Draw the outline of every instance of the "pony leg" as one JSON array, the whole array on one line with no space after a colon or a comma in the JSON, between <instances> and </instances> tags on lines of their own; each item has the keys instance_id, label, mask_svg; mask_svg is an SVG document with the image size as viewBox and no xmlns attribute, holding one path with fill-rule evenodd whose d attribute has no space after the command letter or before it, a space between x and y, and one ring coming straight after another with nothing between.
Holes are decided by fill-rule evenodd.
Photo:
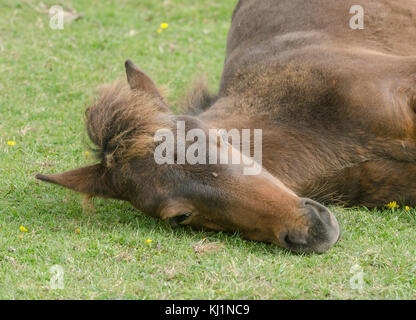
<instances>
[{"instance_id":1,"label":"pony leg","mask_svg":"<svg viewBox=\"0 0 416 320\"><path fill-rule=\"evenodd\" d=\"M306 183L298 192L301 196L308 197L325 204L337 204L347 206L365 206L371 208L378 207L382 207L395 200L400 205L416 206L416 163L383 160L369 161L353 167L346 168L333 175L319 178L311 183Z\"/></svg>"},{"instance_id":2,"label":"pony leg","mask_svg":"<svg viewBox=\"0 0 416 320\"><path fill-rule=\"evenodd\" d=\"M412 163L382 160L378 161L371 161L360 166L359 192L356 199L358 205L362 205L370 207L381 207L393 201L403 205L416 206L416 164Z\"/></svg>"},{"instance_id":3,"label":"pony leg","mask_svg":"<svg viewBox=\"0 0 416 320\"><path fill-rule=\"evenodd\" d=\"M416 164L407 162L401 162L385 160L380 160L376 161L370 161L355 167L344 170L343 175L338 176L338 181L344 181L338 185L341 198L345 199L346 205L373 207L382 207L391 202L394 201L401 205L416 206Z\"/></svg>"}]
</instances>

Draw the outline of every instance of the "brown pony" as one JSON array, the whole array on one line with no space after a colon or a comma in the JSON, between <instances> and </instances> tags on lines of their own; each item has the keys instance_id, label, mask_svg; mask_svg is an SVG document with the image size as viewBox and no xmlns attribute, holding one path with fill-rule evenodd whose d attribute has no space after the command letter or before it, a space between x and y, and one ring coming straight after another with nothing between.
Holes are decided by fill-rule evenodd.
<instances>
[{"instance_id":1,"label":"brown pony","mask_svg":"<svg viewBox=\"0 0 416 320\"><path fill-rule=\"evenodd\" d=\"M416 142L415 119L416 102L414 91L416 76L416 3L411 0L394 1L380 0L364 1L364 30L350 29L352 1L314 0L240 0L235 8L228 37L226 58L219 91L215 97L202 87L190 95L188 112L182 115L173 114L152 80L129 60L125 63L128 85L117 83L103 89L97 102L86 110L86 125L89 137L97 147L98 164L55 175L37 175L38 179L53 183L93 196L126 200L144 213L169 221L172 225L183 224L197 228L226 231L239 231L247 239L271 242L296 252L324 252L336 243L340 234L339 226L334 216L327 208L315 201L355 206L377 207L394 200L416 206ZM262 172L257 175L244 175L242 164L156 164L154 156L156 131L162 128L174 129L179 121L184 121L186 132L197 127L207 133L210 128L258 128L262 129ZM216 142L208 146L220 152L228 152L233 147Z\"/></svg>"}]
</instances>

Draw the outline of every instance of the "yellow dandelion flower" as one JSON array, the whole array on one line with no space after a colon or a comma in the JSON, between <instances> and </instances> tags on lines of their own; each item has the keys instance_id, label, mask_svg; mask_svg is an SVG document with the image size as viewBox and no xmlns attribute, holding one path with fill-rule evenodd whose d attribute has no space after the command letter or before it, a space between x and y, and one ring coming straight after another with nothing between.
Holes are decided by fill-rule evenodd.
<instances>
[{"instance_id":1,"label":"yellow dandelion flower","mask_svg":"<svg viewBox=\"0 0 416 320\"><path fill-rule=\"evenodd\" d=\"M163 30L159 28L158 30L157 28L157 32L160 34L162 31Z\"/></svg>"},{"instance_id":2,"label":"yellow dandelion flower","mask_svg":"<svg viewBox=\"0 0 416 320\"><path fill-rule=\"evenodd\" d=\"M7 145L11 146L15 146L16 145L16 141L7 141Z\"/></svg>"},{"instance_id":3,"label":"yellow dandelion flower","mask_svg":"<svg viewBox=\"0 0 416 320\"><path fill-rule=\"evenodd\" d=\"M405 210L408 211L411 209L409 206L405 206Z\"/></svg>"},{"instance_id":4,"label":"yellow dandelion flower","mask_svg":"<svg viewBox=\"0 0 416 320\"><path fill-rule=\"evenodd\" d=\"M76 234L80 234L80 229L78 228L76 228L76 232L75 230Z\"/></svg>"},{"instance_id":5,"label":"yellow dandelion flower","mask_svg":"<svg viewBox=\"0 0 416 320\"><path fill-rule=\"evenodd\" d=\"M154 240L149 239L148 238L145 242L146 245L148 245Z\"/></svg>"},{"instance_id":6,"label":"yellow dandelion flower","mask_svg":"<svg viewBox=\"0 0 416 320\"><path fill-rule=\"evenodd\" d=\"M166 22L160 24L160 28L165 29L169 28L168 27L168 23L164 23Z\"/></svg>"},{"instance_id":7,"label":"yellow dandelion flower","mask_svg":"<svg viewBox=\"0 0 416 320\"><path fill-rule=\"evenodd\" d=\"M399 208L399 206L396 201L391 201L393 202L388 203L386 206L391 209L398 208Z\"/></svg>"},{"instance_id":8,"label":"yellow dandelion flower","mask_svg":"<svg viewBox=\"0 0 416 320\"><path fill-rule=\"evenodd\" d=\"M89 150L88 152L87 150L85 153L86 158L88 158L90 154Z\"/></svg>"},{"instance_id":9,"label":"yellow dandelion flower","mask_svg":"<svg viewBox=\"0 0 416 320\"><path fill-rule=\"evenodd\" d=\"M27 232L28 230L23 226L19 226L19 230L22 232Z\"/></svg>"}]
</instances>

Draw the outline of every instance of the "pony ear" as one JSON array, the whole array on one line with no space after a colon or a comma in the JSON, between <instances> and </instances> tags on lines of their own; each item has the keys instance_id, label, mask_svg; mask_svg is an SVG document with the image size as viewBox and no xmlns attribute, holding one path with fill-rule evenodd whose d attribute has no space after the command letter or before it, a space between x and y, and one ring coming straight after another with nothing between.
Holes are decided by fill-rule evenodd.
<instances>
[{"instance_id":1,"label":"pony ear","mask_svg":"<svg viewBox=\"0 0 416 320\"><path fill-rule=\"evenodd\" d=\"M153 94L157 96L161 96L155 84L149 76L148 76L140 69L128 58L125 62L125 66L127 78L129 84L131 89L136 89L145 91Z\"/></svg>"},{"instance_id":2,"label":"pony ear","mask_svg":"<svg viewBox=\"0 0 416 320\"><path fill-rule=\"evenodd\" d=\"M59 185L76 191L94 196L98 196L106 198L116 198L115 190L109 185L109 181L101 164L97 164L69 171L59 174L47 175L37 174L36 178L43 181Z\"/></svg>"}]
</instances>

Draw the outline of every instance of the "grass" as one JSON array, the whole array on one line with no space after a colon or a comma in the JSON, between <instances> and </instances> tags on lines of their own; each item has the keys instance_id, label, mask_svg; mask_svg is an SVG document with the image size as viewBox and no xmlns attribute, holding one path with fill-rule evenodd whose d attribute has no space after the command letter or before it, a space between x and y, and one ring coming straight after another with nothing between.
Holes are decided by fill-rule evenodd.
<instances>
[{"instance_id":1,"label":"grass","mask_svg":"<svg viewBox=\"0 0 416 320\"><path fill-rule=\"evenodd\" d=\"M0 8L0 299L331 299L416 299L416 210L406 211L401 210L371 211L364 208L354 209L332 208L343 229L342 239L331 251L321 255L296 255L268 244L244 241L237 234L205 233L183 228L173 230L165 223L145 216L126 203L108 200L95 200L96 213L83 212L79 195L68 190L40 183L33 178L36 173L53 173L78 167L91 162L85 155L86 148L83 121L83 109L90 101L97 86L123 76L123 61L129 57L163 87L167 99L174 102L184 93L188 84L195 75L205 73L214 91L218 85L225 53L226 36L235 0L196 1L186 0L127 0L61 1L64 8L73 8L85 16L59 30L50 30L48 15L37 11L40 2L1 0ZM51 267L56 264L63 267L65 289L54 289L50 287ZM362 269L364 283L360 290L351 286L351 268L357 264ZM157 30L163 21L170 25L159 34ZM9 139L17 142L15 146L8 146ZM29 230L23 233L18 229L21 225ZM57 3L43 0L48 7Z\"/></svg>"}]
</instances>

